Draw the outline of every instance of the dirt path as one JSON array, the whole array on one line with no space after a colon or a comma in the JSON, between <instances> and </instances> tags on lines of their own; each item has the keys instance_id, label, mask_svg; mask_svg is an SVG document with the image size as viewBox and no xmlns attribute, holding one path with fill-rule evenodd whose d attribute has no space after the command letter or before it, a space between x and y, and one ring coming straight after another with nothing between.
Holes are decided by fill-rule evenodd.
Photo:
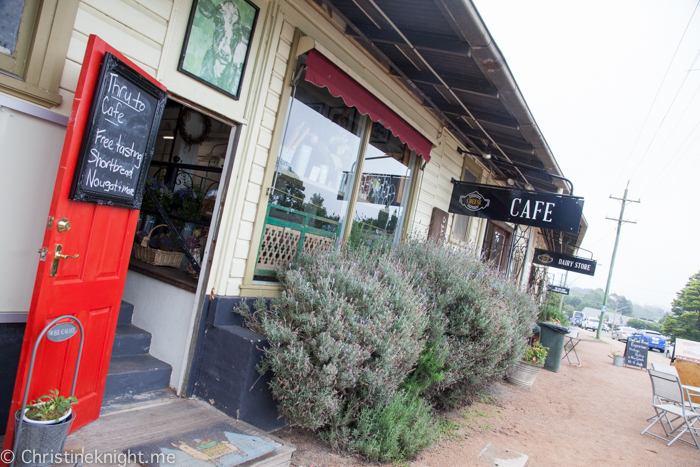
<instances>
[{"instance_id":1,"label":"dirt path","mask_svg":"<svg viewBox=\"0 0 700 467\"><path fill-rule=\"evenodd\" d=\"M648 423L645 419L653 414L651 384L647 372L636 369L615 367L608 356L613 349L624 350L624 344L609 340L596 341L591 333L581 331L582 340L576 349L582 363L581 367L568 365L565 360L558 373L542 370L531 390L523 390L504 383L494 385L495 400L486 400L450 414L456 428L450 437L439 445L426 450L408 465L418 467L476 466L485 465L476 457L489 442L528 455L527 467L577 466L646 466L663 467L700 466L700 450L677 441L670 448L657 438L640 434ZM350 457L334 454L307 432L296 429L284 429L275 434L295 444L298 450L292 460L292 466L353 466L372 465ZM668 364L669 360L659 353L649 352L649 366L654 362Z\"/></svg>"}]
</instances>

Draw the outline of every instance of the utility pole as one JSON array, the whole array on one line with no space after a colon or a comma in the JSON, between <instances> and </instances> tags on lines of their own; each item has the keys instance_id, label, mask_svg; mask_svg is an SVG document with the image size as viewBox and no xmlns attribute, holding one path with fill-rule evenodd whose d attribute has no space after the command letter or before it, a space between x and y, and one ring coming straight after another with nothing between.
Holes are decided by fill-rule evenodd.
<instances>
[{"instance_id":1,"label":"utility pole","mask_svg":"<svg viewBox=\"0 0 700 467\"><path fill-rule=\"evenodd\" d=\"M624 192L624 195L622 199L610 196L611 199L615 199L622 202L620 214L618 219L606 217L606 219L617 221L618 223L616 239L611 261L607 282L605 293L603 299L603 303L600 316L599 323L596 335L596 339L600 339L601 328L602 328L604 316L606 309L607 299L609 294L615 259L620 237L622 223L637 223L635 222L623 220L624 211L627 203L640 203L640 200L628 200L627 197L629 185L629 180Z\"/></svg>"},{"instance_id":2,"label":"utility pole","mask_svg":"<svg viewBox=\"0 0 700 467\"><path fill-rule=\"evenodd\" d=\"M564 294L561 294L560 298L559 309L559 313L561 314L563 309L564 299ZM568 278L568 273L569 271L567 269L563 282L563 287L565 287L567 286Z\"/></svg>"}]
</instances>

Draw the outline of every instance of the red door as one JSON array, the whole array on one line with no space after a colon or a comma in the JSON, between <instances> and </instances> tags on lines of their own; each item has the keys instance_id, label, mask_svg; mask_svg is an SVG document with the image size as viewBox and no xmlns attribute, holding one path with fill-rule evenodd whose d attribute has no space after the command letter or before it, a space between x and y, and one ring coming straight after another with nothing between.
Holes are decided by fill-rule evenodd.
<instances>
[{"instance_id":1,"label":"red door","mask_svg":"<svg viewBox=\"0 0 700 467\"><path fill-rule=\"evenodd\" d=\"M53 218L52 226L47 226L42 246L47 249L46 260L39 262L12 402L12 407L3 449L11 449L14 429L14 413L22 402L31 354L38 335L48 322L61 315L73 315L83 322L85 341L76 390L79 403L75 408L76 416L72 429L77 429L98 418L105 385L119 309L133 241L139 214L138 210L68 200L84 129L88 120L92 99L104 54L110 52L165 91L164 87L96 36L90 36L72 108L48 216ZM59 343L43 340L39 347L29 394L30 400L47 393L57 387L64 396L70 393L79 343L78 337ZM50 276L57 245L61 245L63 255L78 255L77 259L60 259L55 277ZM70 229L62 233L57 230L58 221L65 217L71 224Z\"/></svg>"}]
</instances>

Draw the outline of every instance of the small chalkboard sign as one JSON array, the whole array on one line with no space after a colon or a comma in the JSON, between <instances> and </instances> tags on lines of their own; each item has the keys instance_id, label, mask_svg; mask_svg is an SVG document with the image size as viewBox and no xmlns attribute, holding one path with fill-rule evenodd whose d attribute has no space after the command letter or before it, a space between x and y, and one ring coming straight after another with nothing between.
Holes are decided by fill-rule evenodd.
<instances>
[{"instance_id":1,"label":"small chalkboard sign","mask_svg":"<svg viewBox=\"0 0 700 467\"><path fill-rule=\"evenodd\" d=\"M633 366L641 368L647 368L648 346L648 341L642 337L632 337L628 338L625 350L625 364L629 366Z\"/></svg>"},{"instance_id":2,"label":"small chalkboard sign","mask_svg":"<svg viewBox=\"0 0 700 467\"><path fill-rule=\"evenodd\" d=\"M82 144L70 194L70 199L81 201L140 209L144 191L144 187L154 148L158 129L167 97L166 92L110 53L105 53L100 75L97 81L89 118L84 132Z\"/></svg>"}]
</instances>

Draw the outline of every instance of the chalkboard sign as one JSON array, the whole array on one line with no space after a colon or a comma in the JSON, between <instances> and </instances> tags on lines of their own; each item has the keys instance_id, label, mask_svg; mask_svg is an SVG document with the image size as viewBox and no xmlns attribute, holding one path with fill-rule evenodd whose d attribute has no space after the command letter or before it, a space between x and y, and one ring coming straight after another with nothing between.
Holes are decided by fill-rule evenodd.
<instances>
[{"instance_id":1,"label":"chalkboard sign","mask_svg":"<svg viewBox=\"0 0 700 467\"><path fill-rule=\"evenodd\" d=\"M625 350L625 364L631 366L642 368L647 368L648 346L648 341L641 337L631 337L628 338Z\"/></svg>"},{"instance_id":2,"label":"chalkboard sign","mask_svg":"<svg viewBox=\"0 0 700 467\"><path fill-rule=\"evenodd\" d=\"M70 194L70 199L81 201L140 209L143 197L145 181L153 153L156 138L166 99L166 92L111 54L106 52L96 87L89 118L84 132L82 144Z\"/></svg>"}]
</instances>

